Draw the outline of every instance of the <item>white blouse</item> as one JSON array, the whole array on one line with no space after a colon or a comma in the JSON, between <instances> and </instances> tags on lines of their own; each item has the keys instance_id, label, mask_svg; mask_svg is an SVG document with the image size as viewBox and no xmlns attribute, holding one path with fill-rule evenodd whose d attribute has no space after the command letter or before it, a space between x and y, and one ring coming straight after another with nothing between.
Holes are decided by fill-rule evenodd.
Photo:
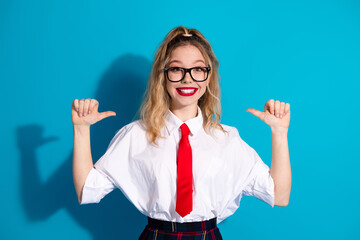
<instances>
[{"instance_id":1,"label":"white blouse","mask_svg":"<svg viewBox=\"0 0 360 240\"><path fill-rule=\"evenodd\" d=\"M112 139L105 153L94 165L86 179L82 194L81 204L97 203L115 188L119 188L129 201L143 214L155 219L177 222L185 222L202 221L217 217L217 224L234 213L238 208L243 194L255 197L274 207L274 183L270 173L270 169L261 159L254 149L249 146L240 136L236 128L221 124L228 133L224 133L219 129L214 130L215 138L204 131L203 120L200 108L198 106L198 116L185 122L190 129L189 140L192 148L193 160L193 211L183 218L175 211L176 204L177 156L178 146L181 136L180 126L184 123L169 110L166 120L166 125L161 132L166 138L158 138L158 146L154 146L147 141L145 136L146 132L139 119L121 128Z\"/></svg>"}]
</instances>

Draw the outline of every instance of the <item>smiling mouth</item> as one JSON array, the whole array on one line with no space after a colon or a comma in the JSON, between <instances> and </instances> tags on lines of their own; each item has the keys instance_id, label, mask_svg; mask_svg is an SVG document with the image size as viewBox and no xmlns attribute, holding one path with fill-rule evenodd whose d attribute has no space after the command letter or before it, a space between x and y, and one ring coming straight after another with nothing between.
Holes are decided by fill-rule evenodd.
<instances>
[{"instance_id":1,"label":"smiling mouth","mask_svg":"<svg viewBox=\"0 0 360 240\"><path fill-rule=\"evenodd\" d=\"M199 89L197 88L186 87L188 88L183 87L185 88L176 88L177 91L180 95L185 96L191 96L195 94L195 92Z\"/></svg>"}]
</instances>

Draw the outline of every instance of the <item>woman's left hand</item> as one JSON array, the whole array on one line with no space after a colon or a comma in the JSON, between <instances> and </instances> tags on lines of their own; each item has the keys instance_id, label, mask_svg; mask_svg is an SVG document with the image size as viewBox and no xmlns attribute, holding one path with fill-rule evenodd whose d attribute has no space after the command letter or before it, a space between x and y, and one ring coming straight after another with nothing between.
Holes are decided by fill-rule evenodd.
<instances>
[{"instance_id":1,"label":"woman's left hand","mask_svg":"<svg viewBox=\"0 0 360 240\"><path fill-rule=\"evenodd\" d=\"M252 108L249 108L246 110L259 118L267 124L269 125L272 130L288 130L290 119L290 104L288 103L278 101L280 100L273 101L275 100L271 99L266 102L266 103L264 107L264 112L262 112Z\"/></svg>"}]
</instances>

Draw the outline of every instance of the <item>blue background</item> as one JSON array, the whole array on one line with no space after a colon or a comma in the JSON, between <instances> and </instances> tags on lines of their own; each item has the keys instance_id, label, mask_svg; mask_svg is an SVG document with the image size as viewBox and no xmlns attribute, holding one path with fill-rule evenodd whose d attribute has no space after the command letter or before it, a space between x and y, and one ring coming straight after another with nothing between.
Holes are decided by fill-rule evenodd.
<instances>
[{"instance_id":1,"label":"blue background","mask_svg":"<svg viewBox=\"0 0 360 240\"><path fill-rule=\"evenodd\" d=\"M95 161L102 156L116 131L136 117L156 49L169 30L180 25L200 30L211 43L220 63L223 114L222 123L237 127L242 138L256 150L266 164L271 165L271 131L266 124L245 109L254 108L263 111L264 103L271 98L291 103L291 119L289 131L289 142L292 173L292 190L288 207L271 207L258 199L244 196L236 213L218 225L225 239L359 239L360 192L359 169L359 107L358 98L360 74L360 2L355 0L321 1L195 1L18 1L0 1L0 67L1 93L1 157L0 239L137 239L146 224L146 218L117 190L110 193L98 204L79 205L72 180L72 126L70 110L74 98L96 98L100 103L99 111L114 110L118 116L105 119L91 127L92 156Z\"/></svg>"}]
</instances>

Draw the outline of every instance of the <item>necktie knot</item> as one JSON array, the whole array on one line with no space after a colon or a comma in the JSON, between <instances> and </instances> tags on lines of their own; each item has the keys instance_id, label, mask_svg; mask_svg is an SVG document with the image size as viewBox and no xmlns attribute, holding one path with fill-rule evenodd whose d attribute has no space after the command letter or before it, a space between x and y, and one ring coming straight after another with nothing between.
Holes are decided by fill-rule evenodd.
<instances>
[{"instance_id":1,"label":"necktie knot","mask_svg":"<svg viewBox=\"0 0 360 240\"><path fill-rule=\"evenodd\" d=\"M190 130L186 124L184 123L183 123L180 128L181 128L182 136L187 137L189 135L190 131Z\"/></svg>"}]
</instances>

